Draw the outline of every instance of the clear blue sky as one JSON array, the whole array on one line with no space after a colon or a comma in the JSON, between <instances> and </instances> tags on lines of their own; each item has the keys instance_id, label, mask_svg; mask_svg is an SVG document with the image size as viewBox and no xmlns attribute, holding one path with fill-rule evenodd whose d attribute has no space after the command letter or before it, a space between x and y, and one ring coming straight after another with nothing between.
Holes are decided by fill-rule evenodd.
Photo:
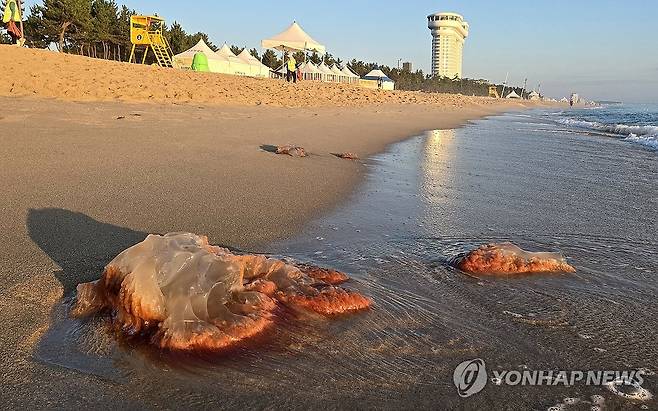
<instances>
[{"instance_id":1,"label":"clear blue sky","mask_svg":"<svg viewBox=\"0 0 658 411\"><path fill-rule=\"evenodd\" d=\"M376 2L352 0L314 1L212 1L116 0L143 13L157 13L171 21L179 21L188 32L205 31L215 44L226 43L259 48L261 39L281 31L294 20L298 21L310 35L327 46L328 51L344 60L354 58L395 66L399 57L428 72L430 64L431 37L426 25L426 15L440 11L451 11L461 13L470 24L470 35L466 42L464 60L464 75L473 78L484 78L501 83L509 70L510 83L521 84L526 76L531 89L541 82L543 93L557 97L566 95L573 91L590 98L601 99L619 99L631 102L658 102L658 1L648 0L518 0L504 1L474 0L470 1L380 0Z\"/></svg>"}]
</instances>

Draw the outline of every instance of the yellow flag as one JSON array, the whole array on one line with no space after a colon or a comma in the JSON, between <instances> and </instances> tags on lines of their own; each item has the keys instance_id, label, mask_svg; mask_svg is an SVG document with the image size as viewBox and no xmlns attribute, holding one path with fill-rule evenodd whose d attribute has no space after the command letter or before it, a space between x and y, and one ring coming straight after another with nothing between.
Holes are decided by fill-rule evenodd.
<instances>
[{"instance_id":1,"label":"yellow flag","mask_svg":"<svg viewBox=\"0 0 658 411\"><path fill-rule=\"evenodd\" d=\"M21 20L21 12L17 4L16 0L7 0L6 6L3 15L3 23L8 23L9 21L20 22Z\"/></svg>"}]
</instances>

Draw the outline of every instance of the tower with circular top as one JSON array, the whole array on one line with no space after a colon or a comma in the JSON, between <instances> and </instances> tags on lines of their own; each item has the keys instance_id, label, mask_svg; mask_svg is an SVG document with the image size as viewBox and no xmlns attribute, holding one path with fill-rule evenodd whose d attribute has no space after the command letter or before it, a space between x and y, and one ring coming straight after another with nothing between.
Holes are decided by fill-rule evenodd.
<instances>
[{"instance_id":1,"label":"tower with circular top","mask_svg":"<svg viewBox=\"0 0 658 411\"><path fill-rule=\"evenodd\" d=\"M463 16L455 13L442 12L434 14L428 16L428 26L432 34L432 74L435 76L455 78L462 78L462 69L463 49L465 40L469 32L469 25L464 20Z\"/></svg>"}]
</instances>

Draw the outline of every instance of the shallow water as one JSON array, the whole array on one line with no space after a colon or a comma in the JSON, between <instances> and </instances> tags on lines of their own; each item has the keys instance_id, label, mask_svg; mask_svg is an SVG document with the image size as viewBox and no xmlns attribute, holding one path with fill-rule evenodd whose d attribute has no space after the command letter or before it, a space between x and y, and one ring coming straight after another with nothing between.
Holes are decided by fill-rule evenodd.
<instances>
[{"instance_id":1,"label":"shallow water","mask_svg":"<svg viewBox=\"0 0 658 411\"><path fill-rule=\"evenodd\" d=\"M37 359L103 377L113 384L128 384L150 404L232 408L255 407L321 408L366 407L389 408L523 408L546 409L571 397L589 401L592 395L602 395L608 408L640 406L599 387L526 387L489 384L482 392L467 399L460 398L452 381L453 368L466 359L483 358L489 370L623 370L643 368L658 369L656 298L658 294L658 243L656 222L658 159L653 151L621 140L598 135L565 132L542 111L496 117L472 123L462 129L437 131L402 142L368 162L369 176L352 198L332 213L309 224L302 234L263 251L338 268L353 276L349 285L374 299L373 310L330 322L317 317L304 322L288 319L267 336L226 355L212 358L168 357L144 348L116 343L99 321L87 322L66 319L66 302L54 313L55 324L40 343ZM511 278L466 275L446 265L450 258L477 245L494 241L511 241L528 250L561 251L578 271L574 274L529 275ZM655 377L647 376L643 387L658 395Z\"/></svg>"}]
</instances>

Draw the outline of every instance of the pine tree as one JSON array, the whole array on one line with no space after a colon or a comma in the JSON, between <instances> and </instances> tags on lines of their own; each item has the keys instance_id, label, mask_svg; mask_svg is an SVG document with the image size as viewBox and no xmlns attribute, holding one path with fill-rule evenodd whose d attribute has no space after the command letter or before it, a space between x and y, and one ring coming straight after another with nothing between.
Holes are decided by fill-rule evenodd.
<instances>
[{"instance_id":1,"label":"pine tree","mask_svg":"<svg viewBox=\"0 0 658 411\"><path fill-rule=\"evenodd\" d=\"M113 40L113 35L112 30L118 23L118 5L112 0L93 0L91 10L91 15L93 23L90 27L91 31L89 37L90 43L100 42L103 49L103 58L108 60L110 52L110 44ZM97 57L95 44L93 57Z\"/></svg>"},{"instance_id":2,"label":"pine tree","mask_svg":"<svg viewBox=\"0 0 658 411\"><path fill-rule=\"evenodd\" d=\"M174 54L178 54L184 51L194 45L189 42L188 35L183 28L178 22L174 21L171 27L168 31L168 39L171 48Z\"/></svg>"},{"instance_id":3,"label":"pine tree","mask_svg":"<svg viewBox=\"0 0 658 411\"><path fill-rule=\"evenodd\" d=\"M74 43L84 41L91 22L91 0L43 0L43 6L38 7L42 21L45 37L52 41L56 39L57 45L59 51L65 51L67 40L71 43L70 48L74 47Z\"/></svg>"},{"instance_id":4,"label":"pine tree","mask_svg":"<svg viewBox=\"0 0 658 411\"><path fill-rule=\"evenodd\" d=\"M281 61L273 50L267 50L263 55L262 59L262 63L272 69L276 69L280 67L282 63Z\"/></svg>"}]
</instances>

